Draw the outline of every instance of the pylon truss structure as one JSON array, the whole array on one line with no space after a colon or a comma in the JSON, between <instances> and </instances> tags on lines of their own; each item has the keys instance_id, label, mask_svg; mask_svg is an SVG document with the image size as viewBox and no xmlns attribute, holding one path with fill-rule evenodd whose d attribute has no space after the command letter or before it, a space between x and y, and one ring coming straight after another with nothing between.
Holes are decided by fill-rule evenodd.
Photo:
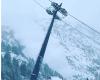
<instances>
[{"instance_id":1,"label":"pylon truss structure","mask_svg":"<svg viewBox=\"0 0 100 80\"><path fill-rule=\"evenodd\" d=\"M53 15L56 10L59 6L59 4L54 2L51 2L51 6L50 7L46 9L46 11L49 15ZM61 6L58 12L60 12L62 15L67 16L68 14L68 12L63 8ZM58 15L56 15L56 19L60 19Z\"/></svg>"}]
</instances>

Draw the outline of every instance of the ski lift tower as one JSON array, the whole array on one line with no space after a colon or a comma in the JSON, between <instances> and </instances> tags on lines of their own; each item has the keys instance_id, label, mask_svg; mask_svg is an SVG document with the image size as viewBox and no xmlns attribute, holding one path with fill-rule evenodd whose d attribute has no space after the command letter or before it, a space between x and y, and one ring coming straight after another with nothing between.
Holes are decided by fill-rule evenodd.
<instances>
[{"instance_id":1,"label":"ski lift tower","mask_svg":"<svg viewBox=\"0 0 100 80\"><path fill-rule=\"evenodd\" d=\"M60 20L60 19L57 14L58 11L65 16L67 16L67 11L65 9L61 8L62 4L62 2L60 5L54 2L51 2L51 6L55 9L51 11L52 10L46 9L46 12L51 15L53 15L53 17L48 30L44 41L41 48L40 52L37 59L32 73L31 76L30 80L37 80L40 68L42 62L44 57L45 52L48 42L52 29L55 18L56 19Z\"/></svg>"}]
</instances>

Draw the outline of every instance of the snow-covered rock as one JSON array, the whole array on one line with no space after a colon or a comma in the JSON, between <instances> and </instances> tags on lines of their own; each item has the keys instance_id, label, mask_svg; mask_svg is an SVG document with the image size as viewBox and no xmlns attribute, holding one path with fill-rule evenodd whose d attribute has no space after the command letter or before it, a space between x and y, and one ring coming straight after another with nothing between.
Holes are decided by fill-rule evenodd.
<instances>
[{"instance_id":1,"label":"snow-covered rock","mask_svg":"<svg viewBox=\"0 0 100 80\"><path fill-rule=\"evenodd\" d=\"M58 77L51 77L51 80L63 80Z\"/></svg>"}]
</instances>

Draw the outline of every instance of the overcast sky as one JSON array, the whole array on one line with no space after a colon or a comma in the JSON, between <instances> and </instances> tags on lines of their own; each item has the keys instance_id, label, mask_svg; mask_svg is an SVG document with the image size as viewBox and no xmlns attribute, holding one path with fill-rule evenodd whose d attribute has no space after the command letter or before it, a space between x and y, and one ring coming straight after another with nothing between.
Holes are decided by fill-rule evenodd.
<instances>
[{"instance_id":1,"label":"overcast sky","mask_svg":"<svg viewBox=\"0 0 100 80\"><path fill-rule=\"evenodd\" d=\"M63 4L64 8L68 10L71 14L75 16L88 24L100 31L100 8L99 10L100 6L100 0L53 0L59 2L63 2ZM41 11L44 9L42 9L38 6L31 0L18 0L18 1L16 0L12 1L2 0L3 4L4 4L3 7L4 5L3 9L5 9L9 12L7 13L11 13L15 14L13 13L19 14L17 13L21 14L25 13L23 14L31 14L32 16L34 16L37 14L37 10L34 9L38 9L38 12L41 12L45 14L45 12ZM39 1L37 0L39 3L45 7L49 4L48 0L39 0ZM39 18L40 16L40 15L42 16L44 15L42 15L40 13ZM34 13L32 12L34 12L36 13ZM32 15L32 14L33 13L34 14Z\"/></svg>"},{"instance_id":2,"label":"overcast sky","mask_svg":"<svg viewBox=\"0 0 100 80\"><path fill-rule=\"evenodd\" d=\"M33 56L33 57L38 55L40 49L45 36L45 31L44 33L42 26L41 28L39 23L45 22L45 20L49 20L50 22L49 16L43 9L31 0L2 0L2 17L1 15L2 21L2 25L6 25L13 29L15 33L15 36L26 46L27 50L24 52L28 53L27 55ZM71 14L79 19L83 21L89 25L93 28L100 32L100 0L53 0L59 2L63 2L63 7ZM56 68L59 64L59 63L63 61L61 61L57 63L57 61L61 55L59 49L61 49L63 51L61 47L55 49L55 53L57 52L58 54L56 58L54 54L52 48L46 50L48 51L46 52L53 53L48 56L53 58L52 59L52 60L50 59L49 58L47 62L50 62L52 65L52 62L56 63L57 65L53 66ZM59 45L57 42L57 40L53 38L52 37L50 43L49 41L49 46L55 48ZM37 0L41 5L45 7L49 7L50 3L48 0ZM60 69L63 67L61 66L59 66L59 70ZM49 24L47 24L45 26L49 27ZM65 70L63 66L64 71ZM52 41L53 39L53 43ZM34 53L36 54L33 54Z\"/></svg>"}]
</instances>

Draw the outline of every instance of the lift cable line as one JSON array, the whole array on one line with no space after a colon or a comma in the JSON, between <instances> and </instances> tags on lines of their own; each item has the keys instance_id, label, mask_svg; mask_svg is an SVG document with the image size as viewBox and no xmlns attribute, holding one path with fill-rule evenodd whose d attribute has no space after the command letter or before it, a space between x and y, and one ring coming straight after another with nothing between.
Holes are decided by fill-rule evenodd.
<instances>
[{"instance_id":1,"label":"lift cable line","mask_svg":"<svg viewBox=\"0 0 100 80\"><path fill-rule=\"evenodd\" d=\"M99 34L100 34L100 32L99 32L96 30L92 28L88 25L82 21L78 19L72 15L67 12L67 16L68 15L76 20L82 24L86 26L90 29ZM35 0L33 0L35 3L45 10L47 9L45 8ZM48 1L53 2L51 0Z\"/></svg>"},{"instance_id":2,"label":"lift cable line","mask_svg":"<svg viewBox=\"0 0 100 80\"><path fill-rule=\"evenodd\" d=\"M40 4L40 3L35 0L31 0L33 1L38 5L45 10L47 9Z\"/></svg>"},{"instance_id":3,"label":"lift cable line","mask_svg":"<svg viewBox=\"0 0 100 80\"><path fill-rule=\"evenodd\" d=\"M75 28L71 25L62 20L63 23L70 26L75 30L79 32L81 34L85 36L93 41L99 45L100 45L100 43L94 40L94 39L83 33L77 29Z\"/></svg>"},{"instance_id":4,"label":"lift cable line","mask_svg":"<svg viewBox=\"0 0 100 80\"><path fill-rule=\"evenodd\" d=\"M96 30L92 28L87 24L77 18L70 14L69 13L68 11L67 14L68 15L76 20L82 24L86 26L95 32L97 32L100 36L100 32L99 32ZM49 0L51 3L55 3L53 1Z\"/></svg>"},{"instance_id":5,"label":"lift cable line","mask_svg":"<svg viewBox=\"0 0 100 80\"><path fill-rule=\"evenodd\" d=\"M86 26L95 32L97 32L100 36L100 32L99 32L92 28L88 25L82 21L80 20L68 13L69 17L70 16L82 24Z\"/></svg>"},{"instance_id":6,"label":"lift cable line","mask_svg":"<svg viewBox=\"0 0 100 80\"><path fill-rule=\"evenodd\" d=\"M94 31L99 34L100 34L100 32L99 32L92 28L88 25L78 19L67 12L67 16L68 15L76 20L82 24L86 26L90 29ZM71 25L70 26L72 27L77 31L82 34L96 43L100 45L100 42L99 42L95 40L89 36L87 35L75 28ZM35 3L45 10L47 9L45 8L35 0L33 0ZM68 24L66 22L59 17L58 19L62 21L63 23ZM51 0L48 1L53 2Z\"/></svg>"}]
</instances>

